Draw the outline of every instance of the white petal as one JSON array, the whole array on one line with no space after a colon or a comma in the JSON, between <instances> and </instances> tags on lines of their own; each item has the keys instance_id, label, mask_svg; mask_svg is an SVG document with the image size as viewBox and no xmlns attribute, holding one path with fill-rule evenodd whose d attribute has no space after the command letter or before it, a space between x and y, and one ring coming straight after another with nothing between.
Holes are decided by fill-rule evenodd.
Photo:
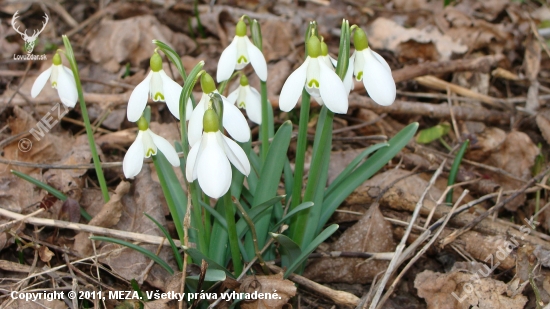
<instances>
[{"instance_id":1,"label":"white petal","mask_svg":"<svg viewBox=\"0 0 550 309\"><path fill-rule=\"evenodd\" d=\"M225 136L218 131L216 133L218 140L218 142L224 146L225 153L230 161L243 175L248 176L250 172L250 164L248 159L245 153L241 147L235 142L229 138Z\"/></svg>"},{"instance_id":2,"label":"white petal","mask_svg":"<svg viewBox=\"0 0 550 309\"><path fill-rule=\"evenodd\" d=\"M374 55L377 60L383 65L387 68L387 70L391 72L391 68L390 67L384 58L376 52L368 48Z\"/></svg>"},{"instance_id":3,"label":"white petal","mask_svg":"<svg viewBox=\"0 0 550 309\"><path fill-rule=\"evenodd\" d=\"M223 109L223 126L232 137L236 140L240 142L246 142L250 140L250 129L247 122L245 117L235 105L230 103L225 98Z\"/></svg>"},{"instance_id":4,"label":"white petal","mask_svg":"<svg viewBox=\"0 0 550 309\"><path fill-rule=\"evenodd\" d=\"M237 102L237 98L238 98L241 86L239 86L239 87L228 95L227 99L229 103L234 104Z\"/></svg>"},{"instance_id":5,"label":"white petal","mask_svg":"<svg viewBox=\"0 0 550 309\"><path fill-rule=\"evenodd\" d=\"M39 94L49 79L52 72L53 66L52 64L52 66L40 74L35 81L32 87L31 92L31 97L34 98Z\"/></svg>"},{"instance_id":6,"label":"white petal","mask_svg":"<svg viewBox=\"0 0 550 309\"><path fill-rule=\"evenodd\" d=\"M132 178L136 176L141 171L143 163L144 156L143 155L144 151L144 147L142 139L143 131L139 131L135 141L130 147L127 152L123 160L123 171L126 178Z\"/></svg>"},{"instance_id":7,"label":"white petal","mask_svg":"<svg viewBox=\"0 0 550 309\"><path fill-rule=\"evenodd\" d=\"M127 111L127 117L130 122L136 122L141 116L145 108L149 95L150 82L152 75L152 71L150 71L146 78L140 83L136 86L131 94L128 104Z\"/></svg>"},{"instance_id":8,"label":"white petal","mask_svg":"<svg viewBox=\"0 0 550 309\"><path fill-rule=\"evenodd\" d=\"M373 53L368 50L364 53L365 57L365 63L363 81L365 87L370 97L377 103L384 106L389 106L395 101L396 93L396 86L390 71L381 63L378 60Z\"/></svg>"},{"instance_id":9,"label":"white petal","mask_svg":"<svg viewBox=\"0 0 550 309\"><path fill-rule=\"evenodd\" d=\"M347 93L349 94L354 87L353 76L355 57L356 53L354 52L351 57L350 57L347 71L343 81Z\"/></svg>"},{"instance_id":10,"label":"white petal","mask_svg":"<svg viewBox=\"0 0 550 309\"><path fill-rule=\"evenodd\" d=\"M216 78L217 76L217 82L219 83L226 80L230 78L234 71L237 63L237 41L238 37L236 35L231 43L222 53L218 62L217 73Z\"/></svg>"},{"instance_id":11,"label":"white petal","mask_svg":"<svg viewBox=\"0 0 550 309\"><path fill-rule=\"evenodd\" d=\"M186 163L186 177L188 182L192 182L193 181L197 178L196 171L196 162L198 153L201 146L201 140L199 140L195 145L191 147L190 151L189 151Z\"/></svg>"},{"instance_id":12,"label":"white petal","mask_svg":"<svg viewBox=\"0 0 550 309\"><path fill-rule=\"evenodd\" d=\"M182 90L181 86L169 77L167 75L163 70L159 71L162 81L165 101L170 111L178 120L180 119L179 110L179 101Z\"/></svg>"},{"instance_id":13,"label":"white petal","mask_svg":"<svg viewBox=\"0 0 550 309\"><path fill-rule=\"evenodd\" d=\"M172 144L162 137L150 131L150 134L156 147L160 150L170 163L174 166L180 166L180 161L177 153L175 149L172 145L170 145Z\"/></svg>"},{"instance_id":14,"label":"white petal","mask_svg":"<svg viewBox=\"0 0 550 309\"><path fill-rule=\"evenodd\" d=\"M320 89L320 94L323 101L327 108L333 112L343 114L347 113L348 107L348 93L344 85L338 75L322 61L319 61L320 73L319 79Z\"/></svg>"},{"instance_id":15,"label":"white petal","mask_svg":"<svg viewBox=\"0 0 550 309\"><path fill-rule=\"evenodd\" d=\"M353 68L354 72L353 74L355 77L356 81L361 81L365 72L364 73L365 65L365 57L364 52L367 50L362 50L364 51L354 52L355 56L354 64ZM361 78L358 78L359 73L361 73Z\"/></svg>"},{"instance_id":16,"label":"white petal","mask_svg":"<svg viewBox=\"0 0 550 309\"><path fill-rule=\"evenodd\" d=\"M204 149L198 158L197 173L199 184L205 194L213 198L218 198L225 194L229 190L231 183L232 173L229 161L222 146L218 142L215 133L205 133L203 137Z\"/></svg>"},{"instance_id":17,"label":"white petal","mask_svg":"<svg viewBox=\"0 0 550 309\"><path fill-rule=\"evenodd\" d=\"M186 121L190 120L193 110L193 104L191 98L189 98L186 105Z\"/></svg>"},{"instance_id":18,"label":"white petal","mask_svg":"<svg viewBox=\"0 0 550 309\"><path fill-rule=\"evenodd\" d=\"M191 147L200 140L202 135L203 127L203 118L206 108L206 103L209 99L208 95L204 94L201 99L191 114L188 126L188 140Z\"/></svg>"},{"instance_id":19,"label":"white petal","mask_svg":"<svg viewBox=\"0 0 550 309\"><path fill-rule=\"evenodd\" d=\"M268 73L266 61L261 51L250 41L248 37L245 37L246 47L247 45L247 50L250 62L259 78L263 81L267 80Z\"/></svg>"},{"instance_id":20,"label":"white petal","mask_svg":"<svg viewBox=\"0 0 550 309\"><path fill-rule=\"evenodd\" d=\"M78 94L75 81L72 75L66 71L71 71L67 68L62 65L59 71L58 75L57 88L58 94L62 103L68 107L74 107L78 99Z\"/></svg>"},{"instance_id":21,"label":"white petal","mask_svg":"<svg viewBox=\"0 0 550 309\"><path fill-rule=\"evenodd\" d=\"M311 58L308 56L302 65L297 69L288 77L283 86L280 94L279 101L279 106L281 110L287 112L294 108L304 88L306 81L308 65Z\"/></svg>"},{"instance_id":22,"label":"white petal","mask_svg":"<svg viewBox=\"0 0 550 309\"><path fill-rule=\"evenodd\" d=\"M247 94L246 99L246 109L249 119L257 124L261 124L262 120L261 94L255 89L249 86L245 90Z\"/></svg>"}]
</instances>

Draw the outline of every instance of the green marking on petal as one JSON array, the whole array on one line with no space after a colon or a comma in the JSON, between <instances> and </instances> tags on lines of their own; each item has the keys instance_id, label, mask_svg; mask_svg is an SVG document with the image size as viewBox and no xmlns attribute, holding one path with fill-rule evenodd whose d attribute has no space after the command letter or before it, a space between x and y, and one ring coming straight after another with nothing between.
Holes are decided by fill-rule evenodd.
<instances>
[{"instance_id":1,"label":"green marking on petal","mask_svg":"<svg viewBox=\"0 0 550 309\"><path fill-rule=\"evenodd\" d=\"M51 83L52 87L53 88L57 88L57 82L55 81Z\"/></svg>"},{"instance_id":2,"label":"green marking on petal","mask_svg":"<svg viewBox=\"0 0 550 309\"><path fill-rule=\"evenodd\" d=\"M308 83L308 87L311 88L319 88L319 82L317 80L313 79Z\"/></svg>"},{"instance_id":3,"label":"green marking on petal","mask_svg":"<svg viewBox=\"0 0 550 309\"><path fill-rule=\"evenodd\" d=\"M52 61L53 64L56 65L61 65L62 63L61 57L60 57L59 53L56 53L53 58Z\"/></svg>"},{"instance_id":4,"label":"green marking on petal","mask_svg":"<svg viewBox=\"0 0 550 309\"><path fill-rule=\"evenodd\" d=\"M165 99L162 93L158 92L154 94L154 101L160 101L158 100L164 101Z\"/></svg>"},{"instance_id":5,"label":"green marking on petal","mask_svg":"<svg viewBox=\"0 0 550 309\"><path fill-rule=\"evenodd\" d=\"M148 148L146 152L146 157L150 157L152 155L156 155L156 151L152 148Z\"/></svg>"},{"instance_id":6,"label":"green marking on petal","mask_svg":"<svg viewBox=\"0 0 550 309\"><path fill-rule=\"evenodd\" d=\"M245 108L246 106L245 102L243 101L239 103L238 102L238 107L241 108Z\"/></svg>"},{"instance_id":7,"label":"green marking on petal","mask_svg":"<svg viewBox=\"0 0 550 309\"><path fill-rule=\"evenodd\" d=\"M239 20L239 21L236 26L236 35L240 37L243 37L247 35L247 30L245 22L243 20Z\"/></svg>"},{"instance_id":8,"label":"green marking on petal","mask_svg":"<svg viewBox=\"0 0 550 309\"><path fill-rule=\"evenodd\" d=\"M356 79L359 81L361 81L363 77L363 71L359 71L356 77Z\"/></svg>"},{"instance_id":9,"label":"green marking on petal","mask_svg":"<svg viewBox=\"0 0 550 309\"><path fill-rule=\"evenodd\" d=\"M248 62L247 58L243 55L239 57L237 61L239 64L244 63L248 63Z\"/></svg>"},{"instance_id":10,"label":"green marking on petal","mask_svg":"<svg viewBox=\"0 0 550 309\"><path fill-rule=\"evenodd\" d=\"M157 53L156 52L151 56L150 61L150 66L152 71L155 72L162 70L162 60L161 56Z\"/></svg>"}]
</instances>

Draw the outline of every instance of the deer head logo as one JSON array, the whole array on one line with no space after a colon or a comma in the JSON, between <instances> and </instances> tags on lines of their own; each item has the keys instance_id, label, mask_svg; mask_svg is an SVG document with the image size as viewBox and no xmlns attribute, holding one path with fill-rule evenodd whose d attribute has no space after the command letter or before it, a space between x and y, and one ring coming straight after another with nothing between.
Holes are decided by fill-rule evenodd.
<instances>
[{"instance_id":1,"label":"deer head logo","mask_svg":"<svg viewBox=\"0 0 550 309\"><path fill-rule=\"evenodd\" d=\"M30 54L33 50L35 45L36 40L39 34L43 31L47 24L49 19L47 14L44 15L45 21L43 24L42 29L38 31L34 30L32 35L31 36L27 35L27 30L24 32L19 31L19 26L16 27L16 21L18 17L19 19L18 12L17 10L13 16L12 21L12 23L11 21L12 26L17 33L19 33L25 42L24 49L25 47L26 52Z\"/></svg>"}]
</instances>

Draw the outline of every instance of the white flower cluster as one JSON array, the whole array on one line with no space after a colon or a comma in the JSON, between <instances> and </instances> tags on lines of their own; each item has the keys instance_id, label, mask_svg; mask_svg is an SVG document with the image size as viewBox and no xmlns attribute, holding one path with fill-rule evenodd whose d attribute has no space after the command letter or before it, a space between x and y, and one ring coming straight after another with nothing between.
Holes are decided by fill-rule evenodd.
<instances>
[{"instance_id":1,"label":"white flower cluster","mask_svg":"<svg viewBox=\"0 0 550 309\"><path fill-rule=\"evenodd\" d=\"M179 119L179 103L182 87L164 72L160 55L155 51L150 60L150 71L144 80L135 87L128 102L127 115L128 121L137 122L139 131L135 141L128 150L123 161L124 176L131 179L141 171L143 160L161 151L173 166L180 166L180 159L173 146L165 139L152 132L142 115L148 100L166 102L169 111L179 120L188 122L188 139L190 147L186 165L186 179L191 182L198 179L199 185L209 197L218 198L224 195L230 188L232 176L231 163L247 177L250 172L250 164L245 153L237 143L224 135L224 128L234 140L243 143L249 141L251 133L247 121L238 108L244 108L251 121L261 125L262 118L261 95L257 90L251 88L245 75L241 74L239 87L226 98L219 93L211 76L204 72L201 76L202 98L194 109L190 99L186 104L186 119ZM280 95L279 104L281 111L289 111L294 108L304 88L320 105L324 104L334 113L346 114L348 109L348 96L353 87L353 79L363 82L370 97L380 105L391 105L395 99L396 89L390 67L381 56L369 48L365 33L360 28L356 28L354 34L355 51L352 55L343 82L335 72L335 61L328 54L328 46L313 34L306 43L307 56L303 64L286 79ZM236 34L231 43L222 53L218 65L216 78L219 83L232 77L235 70L240 70L250 64L260 79L266 82L268 73L266 61L261 51L248 39L246 25L242 19L236 24ZM74 107L78 98L75 79L71 70L62 65L60 55L56 53L51 67L39 75L30 91L33 98L37 96L49 79L52 87L57 89L61 102L69 107ZM212 104L214 96L221 98L223 113L221 121Z\"/></svg>"}]
</instances>

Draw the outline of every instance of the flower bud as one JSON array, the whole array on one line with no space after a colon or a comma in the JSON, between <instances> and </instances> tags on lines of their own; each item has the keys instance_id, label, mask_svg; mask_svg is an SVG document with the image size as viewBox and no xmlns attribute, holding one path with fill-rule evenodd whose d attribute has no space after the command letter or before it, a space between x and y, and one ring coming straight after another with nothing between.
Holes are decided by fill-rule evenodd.
<instances>
[{"instance_id":1,"label":"flower bud","mask_svg":"<svg viewBox=\"0 0 550 309\"><path fill-rule=\"evenodd\" d=\"M219 121L218 117L216 113L213 109L210 108L205 111L203 118L203 124L204 132L208 133L211 132L215 132L219 131Z\"/></svg>"},{"instance_id":2,"label":"flower bud","mask_svg":"<svg viewBox=\"0 0 550 309\"><path fill-rule=\"evenodd\" d=\"M61 65L62 63L61 57L60 57L59 53L56 53L53 58L52 61L53 65Z\"/></svg>"},{"instance_id":3,"label":"flower bud","mask_svg":"<svg viewBox=\"0 0 550 309\"><path fill-rule=\"evenodd\" d=\"M313 35L308 39L307 46L308 56L312 58L317 58L321 53L321 43L317 36Z\"/></svg>"},{"instance_id":4,"label":"flower bud","mask_svg":"<svg viewBox=\"0 0 550 309\"><path fill-rule=\"evenodd\" d=\"M247 35L247 28L245 23L243 20L239 20L239 21L236 26L236 35L240 37L243 37Z\"/></svg>"},{"instance_id":5,"label":"flower bud","mask_svg":"<svg viewBox=\"0 0 550 309\"><path fill-rule=\"evenodd\" d=\"M149 127L146 119L142 115L137 122L138 129L141 131L144 131L148 129Z\"/></svg>"},{"instance_id":6,"label":"flower bud","mask_svg":"<svg viewBox=\"0 0 550 309\"><path fill-rule=\"evenodd\" d=\"M203 93L208 94L209 94L215 91L216 89L215 83L213 79L209 74L205 72L205 73L201 75L201 80L200 80Z\"/></svg>"},{"instance_id":7,"label":"flower bud","mask_svg":"<svg viewBox=\"0 0 550 309\"><path fill-rule=\"evenodd\" d=\"M323 41L321 43L321 56L327 56L328 54L328 48L327 44Z\"/></svg>"},{"instance_id":8,"label":"flower bud","mask_svg":"<svg viewBox=\"0 0 550 309\"><path fill-rule=\"evenodd\" d=\"M155 52L150 59L150 66L152 71L155 72L162 70L162 59L160 55L156 52Z\"/></svg>"},{"instance_id":9,"label":"flower bud","mask_svg":"<svg viewBox=\"0 0 550 309\"><path fill-rule=\"evenodd\" d=\"M249 84L249 82L246 76L247 75L242 74L240 78L240 85L244 87L244 86L248 86Z\"/></svg>"},{"instance_id":10,"label":"flower bud","mask_svg":"<svg viewBox=\"0 0 550 309\"><path fill-rule=\"evenodd\" d=\"M354 44L355 48L357 51L361 51L367 48L368 48L368 40L364 31L360 28L356 28L354 32Z\"/></svg>"}]
</instances>

